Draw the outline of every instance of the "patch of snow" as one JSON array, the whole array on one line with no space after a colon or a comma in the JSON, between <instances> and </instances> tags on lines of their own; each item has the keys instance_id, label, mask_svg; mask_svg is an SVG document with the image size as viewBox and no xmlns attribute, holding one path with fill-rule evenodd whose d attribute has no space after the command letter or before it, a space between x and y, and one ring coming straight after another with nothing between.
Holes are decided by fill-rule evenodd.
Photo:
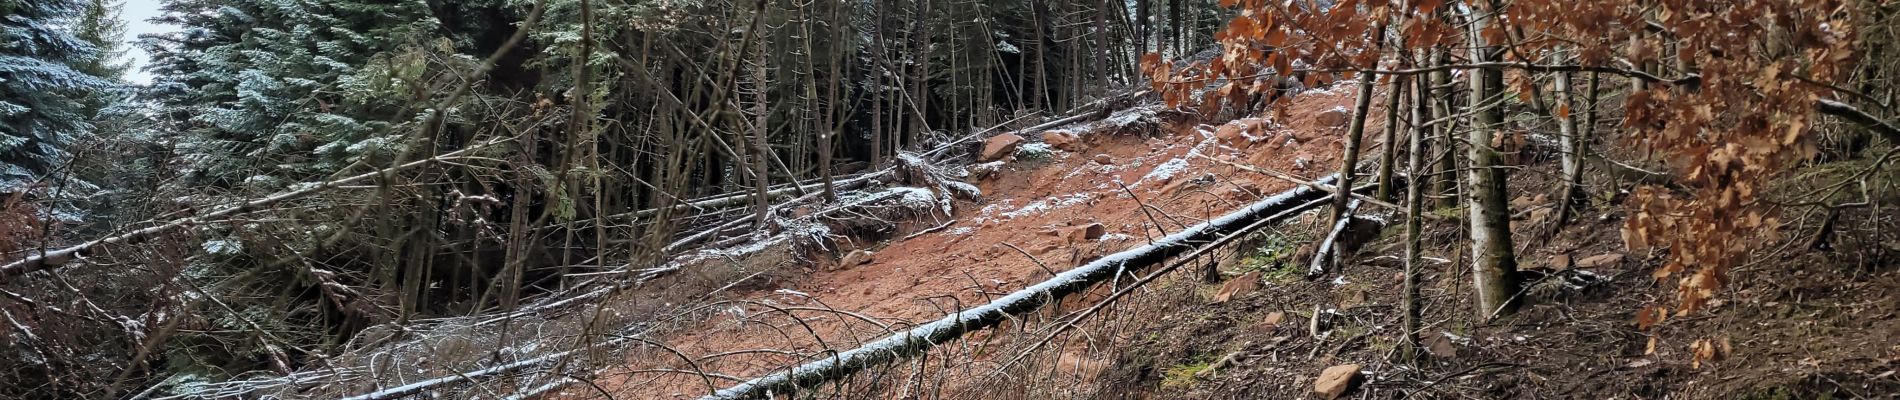
<instances>
[{"instance_id":1,"label":"patch of snow","mask_svg":"<svg viewBox=\"0 0 1900 400\"><path fill-rule=\"evenodd\" d=\"M976 229L972 227L958 227L949 229L944 232L947 235L961 236L966 235L973 233Z\"/></svg>"},{"instance_id":2,"label":"patch of snow","mask_svg":"<svg viewBox=\"0 0 1900 400\"><path fill-rule=\"evenodd\" d=\"M1051 197L1027 204L1017 210L1003 213L1002 217L1011 219L1023 216L1032 215L1037 215L1048 211L1065 207L1087 201L1091 199L1093 195L1086 193L1079 193L1064 197Z\"/></svg>"},{"instance_id":3,"label":"patch of snow","mask_svg":"<svg viewBox=\"0 0 1900 400\"><path fill-rule=\"evenodd\" d=\"M1096 173L1107 174L1127 169L1133 167L1138 167L1140 163L1137 159L1125 165L1121 164L1091 164L1072 169L1068 173L1064 175L1063 180L1072 179L1090 173Z\"/></svg>"},{"instance_id":4,"label":"patch of snow","mask_svg":"<svg viewBox=\"0 0 1900 400\"><path fill-rule=\"evenodd\" d=\"M1346 280L1344 274L1335 278L1331 283L1337 286L1341 286L1349 284L1350 282Z\"/></svg>"},{"instance_id":5,"label":"patch of snow","mask_svg":"<svg viewBox=\"0 0 1900 400\"><path fill-rule=\"evenodd\" d=\"M1104 126L1112 126L1118 128L1125 128L1138 122L1155 116L1155 110L1147 107L1137 107L1128 109L1120 110L1114 113L1108 118L1103 121Z\"/></svg>"},{"instance_id":6,"label":"patch of snow","mask_svg":"<svg viewBox=\"0 0 1900 400\"><path fill-rule=\"evenodd\" d=\"M899 203L908 207L926 209L936 206L937 200L937 196L928 189L915 187L897 187L886 190L884 194L897 194L902 196ZM880 198L885 197L880 195L875 197Z\"/></svg>"},{"instance_id":7,"label":"patch of snow","mask_svg":"<svg viewBox=\"0 0 1900 400\"><path fill-rule=\"evenodd\" d=\"M964 182L956 181L948 181L944 184L949 189L960 194L965 197L972 199L979 199L982 194L981 189L975 185Z\"/></svg>"},{"instance_id":8,"label":"patch of snow","mask_svg":"<svg viewBox=\"0 0 1900 400\"><path fill-rule=\"evenodd\" d=\"M652 269L648 274L678 269L687 265L710 259L737 258L742 258L789 241L793 235L789 234L771 235L767 236L763 232L755 234L758 236L742 245L727 248L705 249L678 257L665 265ZM805 228L805 234L828 234L828 231L820 232L815 229L826 229L822 227L818 228ZM821 239L820 243L825 243Z\"/></svg>"},{"instance_id":9,"label":"patch of snow","mask_svg":"<svg viewBox=\"0 0 1900 400\"><path fill-rule=\"evenodd\" d=\"M1047 159L1054 155L1055 151L1049 144L1041 142L1029 143L1020 146L1016 152L1017 158L1029 160Z\"/></svg>"},{"instance_id":10,"label":"patch of snow","mask_svg":"<svg viewBox=\"0 0 1900 400\"><path fill-rule=\"evenodd\" d=\"M214 255L225 256L240 254L243 250L243 245L240 241L229 239L215 239L204 242L202 246L206 253Z\"/></svg>"},{"instance_id":11,"label":"patch of snow","mask_svg":"<svg viewBox=\"0 0 1900 400\"><path fill-rule=\"evenodd\" d=\"M1327 86L1309 89L1302 94L1326 95L1338 93L1343 89L1350 88L1359 82L1355 79L1346 79L1333 82Z\"/></svg>"},{"instance_id":12,"label":"patch of snow","mask_svg":"<svg viewBox=\"0 0 1900 400\"><path fill-rule=\"evenodd\" d=\"M1018 54L1021 52L1018 47L1006 41L1000 40L997 43L997 48L999 52L1013 54Z\"/></svg>"},{"instance_id":13,"label":"patch of snow","mask_svg":"<svg viewBox=\"0 0 1900 400\"><path fill-rule=\"evenodd\" d=\"M1113 233L1102 236L1099 241L1114 241L1131 240L1135 238L1130 235L1119 233Z\"/></svg>"},{"instance_id":14,"label":"patch of snow","mask_svg":"<svg viewBox=\"0 0 1900 400\"><path fill-rule=\"evenodd\" d=\"M1136 182L1137 184L1150 181L1158 181L1171 179L1176 175L1189 168L1189 164L1185 159L1179 158L1174 158L1157 166L1142 178Z\"/></svg>"},{"instance_id":15,"label":"patch of snow","mask_svg":"<svg viewBox=\"0 0 1900 400\"><path fill-rule=\"evenodd\" d=\"M1008 207L1011 199L1005 199L998 203L994 203L986 205L979 211L980 214L987 215L994 215L1000 210Z\"/></svg>"}]
</instances>

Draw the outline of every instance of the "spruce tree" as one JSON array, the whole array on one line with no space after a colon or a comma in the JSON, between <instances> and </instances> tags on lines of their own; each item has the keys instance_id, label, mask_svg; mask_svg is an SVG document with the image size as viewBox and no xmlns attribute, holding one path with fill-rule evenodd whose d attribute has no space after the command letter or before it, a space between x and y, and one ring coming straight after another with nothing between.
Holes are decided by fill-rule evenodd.
<instances>
[{"instance_id":1,"label":"spruce tree","mask_svg":"<svg viewBox=\"0 0 1900 400\"><path fill-rule=\"evenodd\" d=\"M108 81L76 67L98 59L99 49L75 35L71 28L84 9L84 4L73 0L0 0L0 38L0 191L19 192L56 167L67 156L63 146L90 127L82 99L95 90L108 86Z\"/></svg>"}]
</instances>

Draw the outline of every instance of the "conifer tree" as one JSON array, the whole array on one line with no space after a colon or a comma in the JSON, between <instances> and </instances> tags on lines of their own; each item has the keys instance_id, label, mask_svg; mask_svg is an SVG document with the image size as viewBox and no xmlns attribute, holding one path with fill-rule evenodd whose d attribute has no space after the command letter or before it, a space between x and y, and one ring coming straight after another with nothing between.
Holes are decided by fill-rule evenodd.
<instances>
[{"instance_id":1,"label":"conifer tree","mask_svg":"<svg viewBox=\"0 0 1900 400\"><path fill-rule=\"evenodd\" d=\"M98 58L99 49L74 34L71 28L84 9L84 5L74 0L0 0L0 46L0 190L18 192L58 165L67 156L63 146L90 128L82 99L92 91L107 86L109 81L77 68Z\"/></svg>"}]
</instances>

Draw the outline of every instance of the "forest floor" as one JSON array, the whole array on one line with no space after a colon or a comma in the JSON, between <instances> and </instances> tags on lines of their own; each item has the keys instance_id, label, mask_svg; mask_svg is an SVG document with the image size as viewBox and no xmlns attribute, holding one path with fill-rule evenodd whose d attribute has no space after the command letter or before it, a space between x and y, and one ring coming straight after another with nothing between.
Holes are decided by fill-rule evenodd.
<instances>
[{"instance_id":1,"label":"forest floor","mask_svg":"<svg viewBox=\"0 0 1900 400\"><path fill-rule=\"evenodd\" d=\"M840 266L838 260L828 260L776 285L741 295L728 312L666 335L665 345L692 357L760 349L812 352L825 348L843 350L888 334L884 324L896 329L928 321L1040 281L1096 257L1132 247L1228 212L1265 196L1292 188L1294 184L1224 166L1189 154L1259 154L1248 162L1311 176L1325 176L1336 163L1340 135L1314 121L1290 121L1293 127L1255 132L1254 152L1244 152L1215 138L1217 127L1183 122L1191 117L1152 114L1151 109L1130 109L1118 117L1147 119L1120 130L1108 121L1085 122L1066 128L1080 135L1073 151L1057 150L1045 159L1017 159L1005 162L996 174L974 182L984 191L984 204L960 203L955 216L912 225L939 229L910 238L862 246L874 254L870 261L854 266ZM691 398L707 393L705 382L695 375L658 371L691 370L667 350L635 351L624 368L602 372L601 386L618 398ZM720 375L749 379L800 360L784 353L743 353L699 362L697 368ZM1313 92L1301 97L1301 107L1321 111L1351 104L1350 92ZM1078 240L1065 233L1098 222L1107 232L1096 240ZM1142 208L1143 203L1161 210L1153 214L1167 230L1157 229ZM786 311L801 317L802 324L769 314ZM565 393L586 397L590 392L571 387ZM713 386L724 387L736 382L714 380Z\"/></svg>"},{"instance_id":2,"label":"forest floor","mask_svg":"<svg viewBox=\"0 0 1900 400\"><path fill-rule=\"evenodd\" d=\"M965 344L857 381L883 381L870 393L839 385L836 397L973 398L1310 398L1319 371L1340 364L1362 365L1364 374L1350 398L1753 398L1872 397L1900 394L1900 300L1900 278L1893 257L1900 247L1876 238L1865 249L1785 255L1743 269L1715 310L1674 319L1646 332L1635 325L1637 310L1673 299L1674 282L1653 280L1654 258L1623 253L1619 200L1625 187L1611 181L1592 188L1600 196L1574 224L1549 230L1549 162L1539 160L1513 177L1514 205L1521 268L1544 274L1521 312L1489 324L1475 323L1469 305L1458 209L1435 210L1427 226L1422 286L1427 359L1410 365L1394 362L1402 228L1393 224L1357 250L1350 263L1322 279L1303 280L1303 244L1321 233L1311 217L1257 235L1214 258L1228 283L1204 283L1198 276L1159 281L1138 299L1079 329L1078 336L1026 365L1004 365L1008 380L989 373L1029 342L1053 313L966 337ZM1325 176L1335 167L1345 127L1338 115L1352 102L1351 90L1317 90L1297 95L1285 121L1200 122L1193 116L1137 108L1065 128L1082 139L1043 158L1021 157L1001 163L998 172L974 181L983 191L982 203L958 202L955 212L911 222L889 242L842 245L837 254L732 295L704 317L668 328L592 381L597 386L569 385L546 398L688 398L876 339L1042 281L1052 274L1213 218L1295 184L1195 157L1196 153L1310 177ZM1690 345L1708 339L1721 358L1695 363ZM1064 299L1058 311L1075 311L1103 297L1105 288L1078 299ZM1369 123L1367 154L1376 159L1379 127ZM1079 232L1098 222L1106 233L1092 240ZM1258 279L1265 285L1232 285L1236 276ZM1127 125L1136 116L1153 123Z\"/></svg>"}]
</instances>

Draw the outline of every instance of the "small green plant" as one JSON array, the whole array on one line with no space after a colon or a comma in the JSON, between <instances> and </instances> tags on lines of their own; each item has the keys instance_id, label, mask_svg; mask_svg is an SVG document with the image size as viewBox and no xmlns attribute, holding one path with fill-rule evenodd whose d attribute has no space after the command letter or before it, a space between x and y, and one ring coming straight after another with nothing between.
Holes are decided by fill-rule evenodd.
<instances>
[{"instance_id":1,"label":"small green plant","mask_svg":"<svg viewBox=\"0 0 1900 400\"><path fill-rule=\"evenodd\" d=\"M1299 244L1311 240L1303 235L1279 233L1270 233L1256 236L1239 259L1240 273L1260 271L1264 282L1279 285L1294 282L1301 277L1295 262L1290 262Z\"/></svg>"},{"instance_id":2,"label":"small green plant","mask_svg":"<svg viewBox=\"0 0 1900 400\"><path fill-rule=\"evenodd\" d=\"M1163 370L1163 378L1160 386L1165 389L1182 389L1190 386L1198 379L1198 375L1212 367L1212 362L1203 357L1194 357L1187 363L1169 367Z\"/></svg>"},{"instance_id":3,"label":"small green plant","mask_svg":"<svg viewBox=\"0 0 1900 400\"><path fill-rule=\"evenodd\" d=\"M1464 207L1447 207L1431 210L1429 213L1442 219L1451 220L1457 220L1461 219L1465 216Z\"/></svg>"}]
</instances>

